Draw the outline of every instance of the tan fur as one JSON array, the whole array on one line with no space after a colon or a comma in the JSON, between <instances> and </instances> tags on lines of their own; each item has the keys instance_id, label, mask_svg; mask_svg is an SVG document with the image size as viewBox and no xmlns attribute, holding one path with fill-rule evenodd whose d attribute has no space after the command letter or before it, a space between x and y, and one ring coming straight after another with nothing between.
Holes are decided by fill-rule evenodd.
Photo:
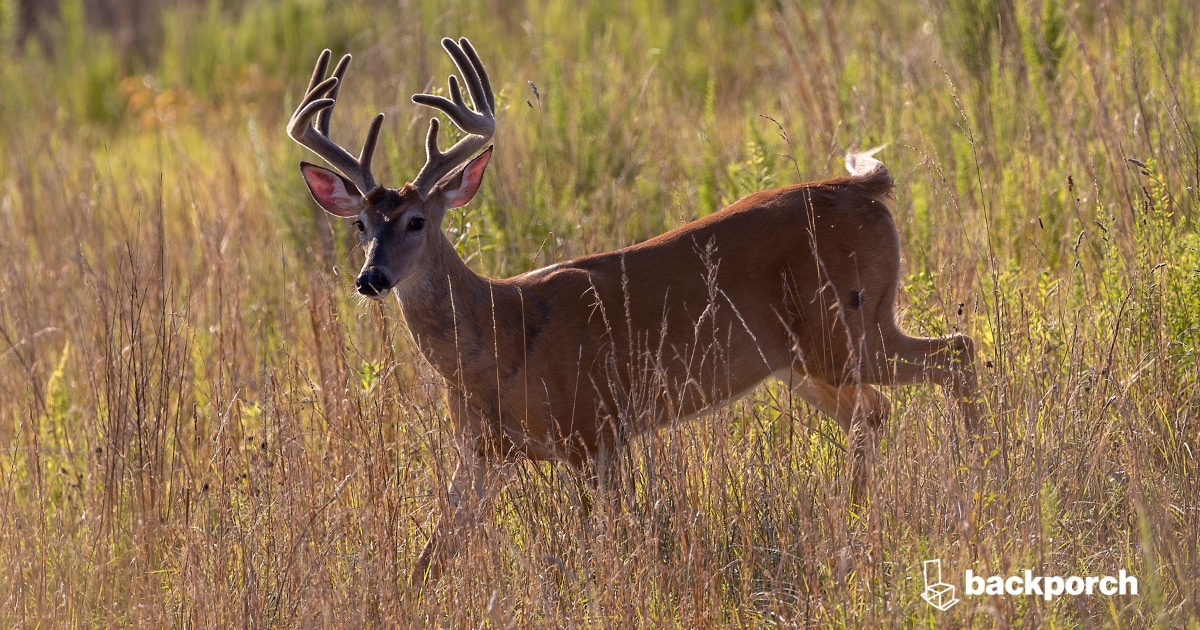
<instances>
[{"instance_id":1,"label":"tan fur","mask_svg":"<svg viewBox=\"0 0 1200 630\"><path fill-rule=\"evenodd\" d=\"M725 403L774 374L789 380L799 395L836 418L848 434L856 422L871 430L884 420L889 403L874 386L932 381L947 386L958 399L971 430L978 418L971 341L963 335L934 339L909 338L896 326L894 310L901 255L892 215L883 200L892 183L883 166L869 174L753 194L719 212L631 247L561 263L505 280L485 279L467 269L443 235L418 274L396 287L408 324L424 355L448 381L451 416L460 442L485 461L559 458L582 466L632 435ZM872 430L856 447L855 464L868 459L876 438ZM432 540L414 577L421 580L435 550Z\"/></svg>"},{"instance_id":2,"label":"tan fur","mask_svg":"<svg viewBox=\"0 0 1200 630\"><path fill-rule=\"evenodd\" d=\"M874 386L926 382L943 385L957 399L970 431L975 431L979 416L971 340L966 335L915 339L901 332L893 314L900 268L899 239L886 201L894 185L885 167L867 153L847 156L851 176L752 194L722 210L634 246L556 264L501 281L482 277L468 269L439 227L449 205L469 202L490 158L490 149L460 168L435 149L429 159L440 179L391 190L374 188L361 202L360 223L367 256L358 284L360 292L378 299L394 289L420 351L445 379L460 465L451 482L443 518L420 557L413 575L414 584L434 578L519 459L560 459L587 468L635 434L702 413L746 393L772 374L788 383L797 394L837 420L849 438L854 487L860 492L889 402ZM317 99L330 91L323 77L326 51L289 130L310 145L357 170L359 180L374 184L368 168L309 127ZM473 91L491 98L485 72L467 41L445 43L459 65L483 77ZM308 177L336 188L339 180L308 165ZM441 104L455 119L473 115L464 105ZM480 147L490 133L486 120L471 143ZM325 197L323 205L346 216L333 201Z\"/></svg>"}]
</instances>

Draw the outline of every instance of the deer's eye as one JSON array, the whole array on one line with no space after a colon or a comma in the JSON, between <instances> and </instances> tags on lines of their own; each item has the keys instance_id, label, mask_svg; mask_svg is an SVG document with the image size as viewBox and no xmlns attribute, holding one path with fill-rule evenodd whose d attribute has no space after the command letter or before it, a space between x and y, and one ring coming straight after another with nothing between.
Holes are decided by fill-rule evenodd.
<instances>
[{"instance_id":1,"label":"deer's eye","mask_svg":"<svg viewBox=\"0 0 1200 630\"><path fill-rule=\"evenodd\" d=\"M365 227L364 223L360 220L356 220L353 225L356 227L359 232L365 232Z\"/></svg>"},{"instance_id":2,"label":"deer's eye","mask_svg":"<svg viewBox=\"0 0 1200 630\"><path fill-rule=\"evenodd\" d=\"M423 229L425 223L425 219L420 217L415 217L410 220L408 228L411 231L419 231Z\"/></svg>"}]
</instances>

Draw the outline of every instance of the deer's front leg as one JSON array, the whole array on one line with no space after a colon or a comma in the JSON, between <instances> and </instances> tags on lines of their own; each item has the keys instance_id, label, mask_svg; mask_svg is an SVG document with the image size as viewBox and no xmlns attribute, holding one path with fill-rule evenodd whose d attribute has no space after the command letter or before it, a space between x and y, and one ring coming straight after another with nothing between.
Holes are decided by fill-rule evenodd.
<instances>
[{"instance_id":1,"label":"deer's front leg","mask_svg":"<svg viewBox=\"0 0 1200 630\"><path fill-rule=\"evenodd\" d=\"M441 515L412 572L411 584L420 589L426 582L433 583L439 578L447 563L459 552L465 538L469 536L491 505L494 498L503 488L511 473L513 463L496 460L484 454L476 437L460 437L455 439L455 448L459 463L453 475L441 506Z\"/></svg>"}]
</instances>

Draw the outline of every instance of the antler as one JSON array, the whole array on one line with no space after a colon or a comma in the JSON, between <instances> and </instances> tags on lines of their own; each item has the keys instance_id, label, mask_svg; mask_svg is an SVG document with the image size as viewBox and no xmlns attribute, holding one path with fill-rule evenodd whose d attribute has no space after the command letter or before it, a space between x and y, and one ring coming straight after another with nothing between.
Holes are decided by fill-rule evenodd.
<instances>
[{"instance_id":1,"label":"antler","mask_svg":"<svg viewBox=\"0 0 1200 630\"><path fill-rule=\"evenodd\" d=\"M327 49L320 54L304 98L292 116L287 126L287 132L295 141L311 150L353 182L364 195L377 186L371 171L371 163L384 115L380 113L372 120L360 155L357 159L329 138L329 129L332 113L341 83L352 57L348 54L344 55L328 78L324 77L332 52Z\"/></svg>"},{"instance_id":2,"label":"antler","mask_svg":"<svg viewBox=\"0 0 1200 630\"><path fill-rule=\"evenodd\" d=\"M449 78L450 99L428 94L417 94L412 96L413 102L437 109L447 114L456 125L468 134L443 154L438 147L439 122L437 118L431 118L426 143L427 161L412 183L422 197L427 197L433 185L464 162L485 145L495 132L495 106L494 97L488 75L476 52L466 37L456 43L453 39L443 38L442 45L452 58L464 80L476 111L466 106L460 90L458 78L452 74Z\"/></svg>"}]
</instances>

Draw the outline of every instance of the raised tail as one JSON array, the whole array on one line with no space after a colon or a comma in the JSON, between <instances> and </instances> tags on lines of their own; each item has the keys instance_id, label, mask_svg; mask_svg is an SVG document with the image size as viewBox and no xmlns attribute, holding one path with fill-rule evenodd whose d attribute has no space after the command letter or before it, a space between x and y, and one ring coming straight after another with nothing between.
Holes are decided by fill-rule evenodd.
<instances>
[{"instance_id":1,"label":"raised tail","mask_svg":"<svg viewBox=\"0 0 1200 630\"><path fill-rule=\"evenodd\" d=\"M870 196L880 198L890 195L894 184L892 177L883 163L872 156L883 149L888 145L882 145L862 152L847 152L845 158L846 168L864 193Z\"/></svg>"}]
</instances>

